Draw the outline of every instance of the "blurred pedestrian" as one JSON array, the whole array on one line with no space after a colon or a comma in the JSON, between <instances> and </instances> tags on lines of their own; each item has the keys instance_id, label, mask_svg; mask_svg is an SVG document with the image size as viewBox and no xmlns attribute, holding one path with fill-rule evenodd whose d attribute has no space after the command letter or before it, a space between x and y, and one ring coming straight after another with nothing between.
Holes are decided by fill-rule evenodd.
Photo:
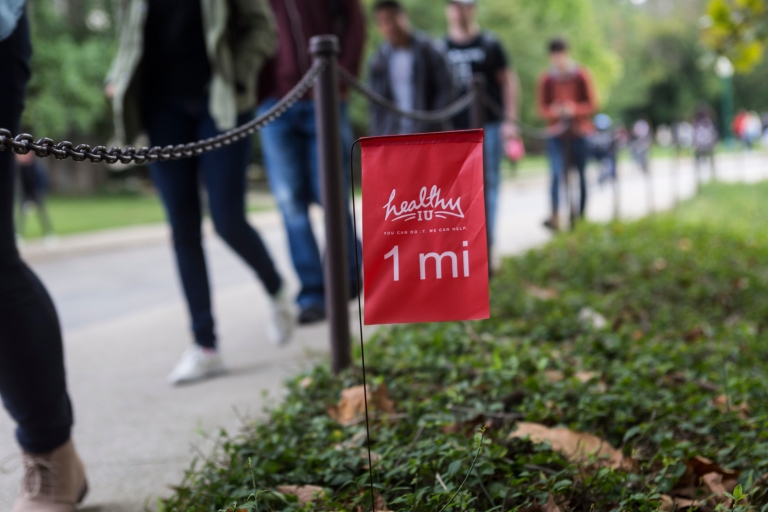
<instances>
[{"instance_id":1,"label":"blurred pedestrian","mask_svg":"<svg viewBox=\"0 0 768 512\"><path fill-rule=\"evenodd\" d=\"M263 152L270 186L282 214L287 233L293 264L301 283L301 289L297 298L299 309L299 324L310 324L322 321L326 317L324 276L320 250L309 219L309 208L312 203L321 203L314 101L309 93L260 132ZM317 35L334 34L339 37L341 53L338 64L357 77L365 42L365 21L359 0L270 0L276 16L279 38L278 53L267 65L261 76L259 113L263 113L272 107L295 86L311 66L309 47L310 38ZM349 175L350 151L353 139L346 99L347 88L342 84L341 125L343 168L338 170L347 179ZM348 236L348 260L352 299L357 296L360 281L356 263L356 251L362 251L353 228L351 215L347 212L346 225Z\"/></svg>"},{"instance_id":2,"label":"blurred pedestrian","mask_svg":"<svg viewBox=\"0 0 768 512\"><path fill-rule=\"evenodd\" d=\"M14 201L13 153L7 149L0 154L0 394L4 405L17 425L16 436L21 447L24 467L21 492L11 512L74 512L77 503L82 501L87 491L85 471L71 438L73 420L72 407L67 391L63 355L62 336L56 310L44 286L21 259L16 244L13 219ZM9 0L0 11L0 126L18 132L29 73L31 50L28 25L23 0Z\"/></svg>"},{"instance_id":3,"label":"blurred pedestrian","mask_svg":"<svg viewBox=\"0 0 768 512\"><path fill-rule=\"evenodd\" d=\"M378 0L374 5L374 15L377 28L385 40L374 53L369 64L369 84L374 91L397 104L398 108L405 111L432 111L439 110L449 105L454 98L454 89L449 68L444 56L435 46L427 35L412 29L407 12L398 0ZM369 136L431 132L450 128L451 123L427 123L414 120L398 115L371 101L370 108Z\"/></svg>"},{"instance_id":4,"label":"blurred pedestrian","mask_svg":"<svg viewBox=\"0 0 768 512\"><path fill-rule=\"evenodd\" d=\"M650 123L645 119L637 119L632 127L630 147L632 152L633 158L644 174L648 173L650 169L650 150L653 144L653 132Z\"/></svg>"},{"instance_id":5,"label":"blurred pedestrian","mask_svg":"<svg viewBox=\"0 0 768 512\"><path fill-rule=\"evenodd\" d=\"M449 0L446 11L448 33L444 40L444 50L452 70L454 82L459 94L466 94L470 89L475 74L484 77L486 98L503 109L504 118L500 117L496 109L486 108L484 115L484 173L487 232L489 247L494 245L499 189L501 178L501 163L504 147L508 141L519 136L514 120L518 117L519 80L504 49L495 35L481 29L477 22L477 0ZM470 129L470 117L468 108L454 119L454 127L458 129Z\"/></svg>"},{"instance_id":6,"label":"blurred pedestrian","mask_svg":"<svg viewBox=\"0 0 768 512\"><path fill-rule=\"evenodd\" d=\"M595 116L594 121L595 131L587 137L590 156L596 160L600 165L599 179L598 180L601 185L606 182L611 181L615 181L616 177L617 163L618 141L613 125L613 120L606 114L602 113Z\"/></svg>"},{"instance_id":7,"label":"blurred pedestrian","mask_svg":"<svg viewBox=\"0 0 768 512\"><path fill-rule=\"evenodd\" d=\"M715 175L715 170L714 151L719 138L717 129L710 113L708 107L701 105L696 111L693 122L693 142L695 162L695 169L697 178L699 178L701 166L705 160L709 160L711 172Z\"/></svg>"},{"instance_id":8,"label":"blurred pedestrian","mask_svg":"<svg viewBox=\"0 0 768 512\"><path fill-rule=\"evenodd\" d=\"M576 168L579 176L580 190L579 216L584 217L587 198L585 171L587 156L586 138L593 132L592 116L596 109L596 102L591 75L588 70L571 59L566 41L560 38L551 39L548 47L551 65L540 77L537 90L537 101L539 114L549 125L548 129L551 135L547 142L547 150L551 166L552 180L551 186L552 214L543 224L553 230L559 229L559 207L560 179L568 179L566 155L571 165Z\"/></svg>"},{"instance_id":9,"label":"blurred pedestrian","mask_svg":"<svg viewBox=\"0 0 768 512\"><path fill-rule=\"evenodd\" d=\"M125 142L133 141L140 129L146 130L152 145L164 147L212 137L252 119L256 90L256 74L262 63L273 53L276 41L273 17L266 0L129 0L124 15L118 52L109 76L108 90L112 92L118 138ZM204 187L212 220L219 235L258 275L271 298L272 317L270 337L275 344L286 343L292 334L294 317L284 284L261 238L246 219L246 167L250 157L251 139L246 138L233 144L193 158L159 161L150 165L151 176L161 196L172 230L177 264L191 316L195 343L185 353L167 379L174 384L202 379L224 372L225 368L217 349L208 275L202 244L201 225L203 214L200 186Z\"/></svg>"},{"instance_id":10,"label":"blurred pedestrian","mask_svg":"<svg viewBox=\"0 0 768 512\"><path fill-rule=\"evenodd\" d=\"M56 242L51 220L46 207L47 179L47 174L43 163L31 152L24 155L16 155L16 166L18 171L19 185L19 213L17 225L17 234L19 238L24 238L26 219L30 208L34 208L38 215L43 232L45 242L48 246Z\"/></svg>"}]
</instances>

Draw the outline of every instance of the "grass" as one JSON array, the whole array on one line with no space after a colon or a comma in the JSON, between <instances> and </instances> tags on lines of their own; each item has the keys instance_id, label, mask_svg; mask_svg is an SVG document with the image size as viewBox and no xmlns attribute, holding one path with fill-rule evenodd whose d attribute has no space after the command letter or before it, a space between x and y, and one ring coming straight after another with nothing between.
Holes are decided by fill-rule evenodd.
<instances>
[{"instance_id":1,"label":"grass","mask_svg":"<svg viewBox=\"0 0 768 512\"><path fill-rule=\"evenodd\" d=\"M48 199L47 204L48 212L52 220L55 233L61 235L148 224L163 222L165 218L161 203L157 197L153 196L125 195L104 195L89 197L63 197L53 196ZM36 212L30 211L26 218L25 238L37 238L43 235L42 229Z\"/></svg>"},{"instance_id":2,"label":"grass","mask_svg":"<svg viewBox=\"0 0 768 512\"><path fill-rule=\"evenodd\" d=\"M165 214L159 198L155 195L121 194L80 197L50 196L47 201L47 207L56 235L64 235L160 223L165 222ZM32 209L27 215L24 238L33 239L43 236L42 227L36 212ZM260 194L249 198L249 212L262 211L272 208L271 200Z\"/></svg>"},{"instance_id":3,"label":"grass","mask_svg":"<svg viewBox=\"0 0 768 512\"><path fill-rule=\"evenodd\" d=\"M538 511L548 501L567 511L649 511L681 509L670 503L684 497L697 500L697 510L768 510L768 386L768 210L763 207L768 185L733 186L717 184L705 187L699 197L674 212L630 224L585 225L526 255L506 261L492 285L492 320L480 322L400 326L379 330L366 344L367 375L373 390L385 383L397 415L375 414L370 433L376 495L393 511L441 512L455 493L456 497L444 510L491 511ZM221 434L221 449L211 460L196 460L171 498L160 503L161 512L343 510L370 511L364 423L339 424L328 412L343 390L362 383L362 373L356 366L337 378L321 365L287 383L284 401L239 435ZM585 460L524 439L510 439L520 420L592 434L621 451L623 463L614 467L593 457ZM326 490L322 498L303 504L288 492L277 492L280 485L316 485ZM725 490L737 496L742 489L748 500L729 502ZM707 484L715 476L728 485L722 489ZM488 427L482 439L476 428Z\"/></svg>"}]
</instances>

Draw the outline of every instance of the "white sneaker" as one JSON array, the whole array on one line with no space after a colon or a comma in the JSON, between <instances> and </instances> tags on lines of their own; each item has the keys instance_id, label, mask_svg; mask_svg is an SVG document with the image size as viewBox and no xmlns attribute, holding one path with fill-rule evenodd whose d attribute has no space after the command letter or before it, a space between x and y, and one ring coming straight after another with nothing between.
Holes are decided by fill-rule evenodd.
<instances>
[{"instance_id":1,"label":"white sneaker","mask_svg":"<svg viewBox=\"0 0 768 512\"><path fill-rule=\"evenodd\" d=\"M198 345L194 345L184 352L180 361L168 377L168 382L172 384L178 384L187 383L212 377L223 373L226 371L221 358L218 352L204 349Z\"/></svg>"},{"instance_id":2,"label":"white sneaker","mask_svg":"<svg viewBox=\"0 0 768 512\"><path fill-rule=\"evenodd\" d=\"M270 341L275 345L283 345L289 342L293 334L297 321L293 306L284 287L271 299L272 317L272 322L269 328Z\"/></svg>"}]
</instances>

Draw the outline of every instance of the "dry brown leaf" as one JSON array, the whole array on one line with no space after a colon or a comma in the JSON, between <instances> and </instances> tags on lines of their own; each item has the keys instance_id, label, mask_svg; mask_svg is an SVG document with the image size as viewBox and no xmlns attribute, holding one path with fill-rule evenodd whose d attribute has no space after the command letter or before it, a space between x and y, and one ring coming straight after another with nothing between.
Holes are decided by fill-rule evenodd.
<instances>
[{"instance_id":1,"label":"dry brown leaf","mask_svg":"<svg viewBox=\"0 0 768 512\"><path fill-rule=\"evenodd\" d=\"M701 327L697 327L687 332L683 335L683 339L687 342L692 342L704 338L704 331Z\"/></svg>"},{"instance_id":2,"label":"dry brown leaf","mask_svg":"<svg viewBox=\"0 0 768 512\"><path fill-rule=\"evenodd\" d=\"M301 506L324 498L325 492L323 488L321 487L309 485L300 486L294 485L285 485L283 486L278 486L277 491L283 494L296 496Z\"/></svg>"},{"instance_id":3,"label":"dry brown leaf","mask_svg":"<svg viewBox=\"0 0 768 512\"><path fill-rule=\"evenodd\" d=\"M382 495L377 492L374 502L374 512L391 512L388 508ZM356 512L367 512L370 508L370 501L366 500L366 505L361 504L356 507Z\"/></svg>"},{"instance_id":4,"label":"dry brown leaf","mask_svg":"<svg viewBox=\"0 0 768 512\"><path fill-rule=\"evenodd\" d=\"M554 496L549 492L547 502L540 506L535 498L533 505L523 508L519 509L519 512L561 512L561 510L554 500Z\"/></svg>"},{"instance_id":5,"label":"dry brown leaf","mask_svg":"<svg viewBox=\"0 0 768 512\"><path fill-rule=\"evenodd\" d=\"M674 498L667 495L661 495L661 505L658 512L670 512L682 510L693 507L700 507L704 505L704 502L684 498L674 497Z\"/></svg>"},{"instance_id":6,"label":"dry brown leaf","mask_svg":"<svg viewBox=\"0 0 768 512\"><path fill-rule=\"evenodd\" d=\"M713 401L713 405L719 410L724 413L733 412L737 413L742 420L749 421L750 406L745 402L738 404L730 403L730 398L726 395L720 395Z\"/></svg>"},{"instance_id":7,"label":"dry brown leaf","mask_svg":"<svg viewBox=\"0 0 768 512\"><path fill-rule=\"evenodd\" d=\"M329 416L342 425L353 423L365 416L365 392L363 386L355 386L342 391L342 396L338 404L329 408L328 411ZM368 386L369 406L369 410L384 413L391 414L395 412L394 402L388 396L387 385L383 383L375 392L371 393Z\"/></svg>"},{"instance_id":8,"label":"dry brown leaf","mask_svg":"<svg viewBox=\"0 0 768 512\"><path fill-rule=\"evenodd\" d=\"M541 512L562 512L555 502L553 494L549 492L548 500L545 504L540 507Z\"/></svg>"},{"instance_id":9,"label":"dry brown leaf","mask_svg":"<svg viewBox=\"0 0 768 512\"><path fill-rule=\"evenodd\" d=\"M543 425L534 423L520 422L517 426L517 430L511 434L509 438L520 438L529 437L533 443L550 442L553 450L561 452L571 461L575 463L589 463L591 456L602 460L598 463L615 468L621 468L625 461L622 453L614 448L607 442L591 434L575 432L565 428L550 428Z\"/></svg>"},{"instance_id":10,"label":"dry brown leaf","mask_svg":"<svg viewBox=\"0 0 768 512\"><path fill-rule=\"evenodd\" d=\"M716 502L725 504L728 509L733 502L730 498L726 498L725 494L727 490L723 482L723 474L715 472L704 474L701 478L702 483L707 491L711 494L713 494Z\"/></svg>"},{"instance_id":11,"label":"dry brown leaf","mask_svg":"<svg viewBox=\"0 0 768 512\"><path fill-rule=\"evenodd\" d=\"M642 330L635 330L632 335L632 339L635 341L638 341L643 338L644 334Z\"/></svg>"},{"instance_id":12,"label":"dry brown leaf","mask_svg":"<svg viewBox=\"0 0 768 512\"><path fill-rule=\"evenodd\" d=\"M698 477L702 477L706 474L711 473L718 473L728 477L736 478L740 475L739 471L721 468L717 463L705 457L697 456L686 462L687 471Z\"/></svg>"},{"instance_id":13,"label":"dry brown leaf","mask_svg":"<svg viewBox=\"0 0 768 512\"><path fill-rule=\"evenodd\" d=\"M551 383L559 382L564 379L564 373L559 370L550 369L552 370L545 370L544 375L547 381Z\"/></svg>"},{"instance_id":14,"label":"dry brown leaf","mask_svg":"<svg viewBox=\"0 0 768 512\"><path fill-rule=\"evenodd\" d=\"M310 387L313 381L313 380L310 376L306 376L299 382L300 386L304 389L306 389Z\"/></svg>"},{"instance_id":15,"label":"dry brown leaf","mask_svg":"<svg viewBox=\"0 0 768 512\"><path fill-rule=\"evenodd\" d=\"M546 288L541 288L534 285L530 285L525 288L529 294L535 298L541 300L554 300L558 298L560 294L558 290L554 289Z\"/></svg>"}]
</instances>

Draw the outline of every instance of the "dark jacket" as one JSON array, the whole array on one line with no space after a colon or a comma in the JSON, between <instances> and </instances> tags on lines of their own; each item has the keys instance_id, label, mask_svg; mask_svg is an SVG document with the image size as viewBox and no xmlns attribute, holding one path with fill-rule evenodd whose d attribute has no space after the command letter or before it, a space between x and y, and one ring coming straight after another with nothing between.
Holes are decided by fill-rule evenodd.
<instances>
[{"instance_id":1,"label":"dark jacket","mask_svg":"<svg viewBox=\"0 0 768 512\"><path fill-rule=\"evenodd\" d=\"M365 44L365 20L359 0L269 0L274 13L278 28L278 49L273 59L269 61L260 75L259 88L259 99L264 99L270 96L282 97L291 89L310 68L312 60L309 50L309 41L313 36L329 34L338 35L341 52L338 59L339 64L357 77ZM345 84L341 82L342 91L346 90Z\"/></svg>"},{"instance_id":2,"label":"dark jacket","mask_svg":"<svg viewBox=\"0 0 768 512\"><path fill-rule=\"evenodd\" d=\"M412 37L412 47L414 54L414 70L413 74L414 96L414 110L431 111L442 109L451 103L456 97L451 72L443 53L439 51L429 37L415 31ZM385 42L376 51L369 62L369 85L379 94L390 100L394 100L389 71L392 46ZM370 111L370 136L398 134L401 117L371 102ZM434 124L419 122L413 122L414 133L451 129L450 122L442 124Z\"/></svg>"}]
</instances>

